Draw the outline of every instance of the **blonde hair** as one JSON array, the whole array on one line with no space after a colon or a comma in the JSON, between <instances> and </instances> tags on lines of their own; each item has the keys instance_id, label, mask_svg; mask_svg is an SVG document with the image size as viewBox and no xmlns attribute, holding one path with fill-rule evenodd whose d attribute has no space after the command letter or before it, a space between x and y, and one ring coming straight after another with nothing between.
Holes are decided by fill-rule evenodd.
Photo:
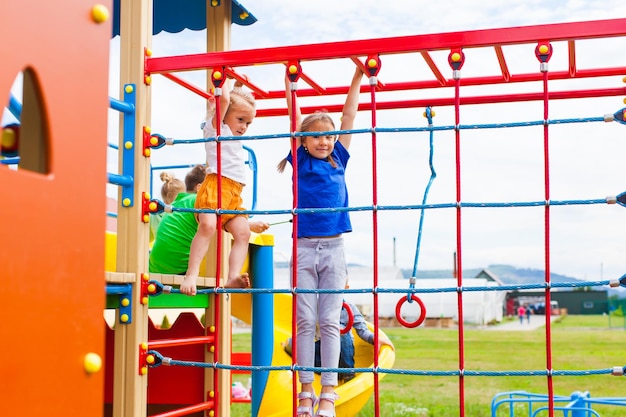
<instances>
[{"instance_id":1,"label":"blonde hair","mask_svg":"<svg viewBox=\"0 0 626 417\"><path fill-rule=\"evenodd\" d=\"M185 191L185 184L180 180L174 177L175 176L166 172L162 172L160 175L160 179L164 182L161 188L161 194L163 201L167 204L171 204L175 200L179 193Z\"/></svg>"},{"instance_id":2,"label":"blonde hair","mask_svg":"<svg viewBox=\"0 0 626 417\"><path fill-rule=\"evenodd\" d=\"M332 119L326 111L317 111L304 118L299 128L298 132L307 132L311 131L311 128L315 123L320 122L326 123L331 126L331 130L335 130L335 125ZM288 161L286 157L279 162L277 166L277 171L283 173ZM333 168L337 168L337 165L330 155L326 158ZM305 137L300 137L301 147L304 143Z\"/></svg>"},{"instance_id":3,"label":"blonde hair","mask_svg":"<svg viewBox=\"0 0 626 417\"><path fill-rule=\"evenodd\" d=\"M236 86L230 91L229 110L233 106L237 106L243 104L241 103L246 103L250 105L254 109L256 109L256 102L254 97L249 93L245 91L240 86Z\"/></svg>"},{"instance_id":4,"label":"blonde hair","mask_svg":"<svg viewBox=\"0 0 626 417\"><path fill-rule=\"evenodd\" d=\"M228 108L226 112L222 117L224 119L232 107L238 107L242 105L246 104L250 105L253 109L256 109L256 103L255 99L253 95L243 90L243 89L239 83L236 83L235 87L230 91L229 102ZM205 123L207 123L212 119L215 114L216 110L215 97L207 100L207 110L205 119Z\"/></svg>"}]
</instances>

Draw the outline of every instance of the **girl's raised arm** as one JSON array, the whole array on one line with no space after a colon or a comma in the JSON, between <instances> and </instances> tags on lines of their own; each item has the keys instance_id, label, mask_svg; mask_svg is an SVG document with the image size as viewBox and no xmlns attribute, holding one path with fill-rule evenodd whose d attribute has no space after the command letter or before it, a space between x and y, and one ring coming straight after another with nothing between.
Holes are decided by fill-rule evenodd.
<instances>
[{"instance_id":1,"label":"girl's raised arm","mask_svg":"<svg viewBox=\"0 0 626 417\"><path fill-rule=\"evenodd\" d=\"M289 78L285 75L285 95L287 104L290 126L291 130L291 121L293 109L292 97L291 92L291 82ZM300 129L302 116L300 106L296 101L295 111L296 127L295 131L299 131ZM300 146L299 142L297 146Z\"/></svg>"},{"instance_id":2,"label":"girl's raised arm","mask_svg":"<svg viewBox=\"0 0 626 417\"><path fill-rule=\"evenodd\" d=\"M351 83L345 103L343 107L340 130L349 130L353 129L354 123L358 109L360 88L363 71L358 67L357 67ZM343 134L339 136L339 140L346 149L348 149L352 138L352 134Z\"/></svg>"},{"instance_id":3,"label":"girl's raised arm","mask_svg":"<svg viewBox=\"0 0 626 417\"><path fill-rule=\"evenodd\" d=\"M292 129L292 113L294 112L291 91L291 81L288 76L285 76L285 96L288 110L290 133ZM301 123L301 109L296 101L295 112L295 131L300 131ZM287 158L284 158L278 163L277 168L278 172L284 172L286 166L288 162ZM299 148L301 145L301 140L296 140L296 148Z\"/></svg>"},{"instance_id":4,"label":"girl's raised arm","mask_svg":"<svg viewBox=\"0 0 626 417\"><path fill-rule=\"evenodd\" d=\"M220 97L220 116L222 122L227 111L230 104L230 93L228 85L228 79L222 84L222 93ZM217 129L216 119L213 116L212 123L213 128ZM237 81L234 83L236 88L238 82L240 88L242 84ZM217 110L213 109L214 113Z\"/></svg>"}]
</instances>

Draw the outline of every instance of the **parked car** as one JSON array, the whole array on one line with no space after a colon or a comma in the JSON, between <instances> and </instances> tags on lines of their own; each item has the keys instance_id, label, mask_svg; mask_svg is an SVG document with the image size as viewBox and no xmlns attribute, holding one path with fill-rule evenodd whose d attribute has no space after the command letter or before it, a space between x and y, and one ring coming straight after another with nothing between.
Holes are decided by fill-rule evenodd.
<instances>
[{"instance_id":1,"label":"parked car","mask_svg":"<svg viewBox=\"0 0 626 417\"><path fill-rule=\"evenodd\" d=\"M534 313L537 314L546 314L545 307L545 302L541 302L534 305ZM557 301L552 300L551 302L550 315L559 315L559 305Z\"/></svg>"}]
</instances>

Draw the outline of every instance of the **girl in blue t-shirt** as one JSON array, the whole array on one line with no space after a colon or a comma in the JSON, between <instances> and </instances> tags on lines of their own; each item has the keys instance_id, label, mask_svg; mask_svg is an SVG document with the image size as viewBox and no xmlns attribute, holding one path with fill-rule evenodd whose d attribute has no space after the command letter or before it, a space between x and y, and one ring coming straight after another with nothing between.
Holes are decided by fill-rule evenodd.
<instances>
[{"instance_id":1,"label":"girl in blue t-shirt","mask_svg":"<svg viewBox=\"0 0 626 417\"><path fill-rule=\"evenodd\" d=\"M293 108L291 94L292 82L286 77L286 96L289 113L295 117L297 132L319 132L320 135L302 137L297 148L297 172L298 208L348 208L348 196L345 178L345 171L349 156L348 150L353 134L336 135L323 133L336 130L332 120L326 112L315 112L302 120L299 105ZM313 213L299 213L294 219L297 226L297 272L292 269L292 286L297 273L297 288L310 290L323 289L342 290L346 284L347 272L342 234L352 230L348 211L326 211ZM304 367L314 367L316 322L319 323L321 350L321 366L327 368L334 368L338 365L340 350L340 316L343 297L342 293L297 293L297 362ZM314 373L310 371L298 371L299 380L302 385L297 413L301 417L313 417L315 404L319 404L316 416L335 417L334 403L337 398L334 388L338 383L337 372L323 372L321 376L322 388L318 403L313 386ZM357 67L343 107L340 130L352 130L358 109L358 99L363 72ZM291 153L277 165L279 172L283 172L288 161L293 166L293 156Z\"/></svg>"}]
</instances>

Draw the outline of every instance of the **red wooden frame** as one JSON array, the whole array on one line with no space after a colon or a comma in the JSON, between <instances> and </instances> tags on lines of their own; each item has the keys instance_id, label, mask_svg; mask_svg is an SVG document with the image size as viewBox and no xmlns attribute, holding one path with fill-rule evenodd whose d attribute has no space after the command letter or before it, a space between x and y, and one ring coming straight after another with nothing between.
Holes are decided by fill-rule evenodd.
<instances>
[{"instance_id":1,"label":"red wooden frame","mask_svg":"<svg viewBox=\"0 0 626 417\"><path fill-rule=\"evenodd\" d=\"M432 78L385 83L378 79L377 91L384 92L445 88L453 88L454 80L443 75L452 73L451 68L439 68L431 56L431 52L460 50L474 48L493 48L500 71L500 75L495 75L461 78L462 86L492 85L529 82L540 82L543 77L541 72L513 74L508 65L503 46L527 44L534 47L538 42L566 42L568 63L567 70L549 73L549 80L562 80L626 75L626 66L578 69L576 65L576 41L591 39L626 37L626 18L594 21L552 24L410 36L292 46L163 57L150 57L146 59L146 72L152 74L163 74L171 78L171 72L203 70L222 66L227 67L232 77L241 79L235 69L253 65L282 64L297 61L302 62L335 59L364 57L370 55L387 55L411 53L419 54L432 72ZM564 99L626 95L626 87L600 89L555 91L551 93L550 99ZM461 99L462 104L473 104L541 100L543 94L527 93L466 97ZM298 88L298 97L346 95L348 86L326 87L317 82L308 74L303 74L301 78L310 88ZM378 101L378 109L389 109L431 106L446 106L454 104L452 98L426 98L417 100ZM268 91L257 85L249 85L258 100L284 98L285 91ZM287 109L282 108L259 108L256 117L285 115ZM330 112L340 111L340 106L323 106ZM303 114L314 111L317 107L302 107ZM363 93L369 92L369 86L365 85L361 88ZM369 104L362 104L361 109L367 109Z\"/></svg>"}]
</instances>

